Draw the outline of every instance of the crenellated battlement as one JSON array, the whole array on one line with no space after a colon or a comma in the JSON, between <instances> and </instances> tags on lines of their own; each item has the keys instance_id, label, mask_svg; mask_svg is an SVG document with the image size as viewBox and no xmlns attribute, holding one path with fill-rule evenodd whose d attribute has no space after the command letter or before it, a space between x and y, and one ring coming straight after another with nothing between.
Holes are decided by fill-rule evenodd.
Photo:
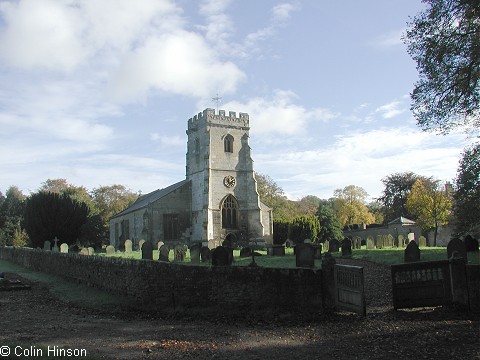
<instances>
[{"instance_id":1,"label":"crenellated battlement","mask_svg":"<svg viewBox=\"0 0 480 360\"><path fill-rule=\"evenodd\" d=\"M227 116L225 110L218 110L218 115L214 109L208 108L188 120L188 129L195 129L200 125L210 123L208 124L230 125L246 127L249 127L249 115L246 113L238 112L238 118L236 112L230 111Z\"/></svg>"}]
</instances>

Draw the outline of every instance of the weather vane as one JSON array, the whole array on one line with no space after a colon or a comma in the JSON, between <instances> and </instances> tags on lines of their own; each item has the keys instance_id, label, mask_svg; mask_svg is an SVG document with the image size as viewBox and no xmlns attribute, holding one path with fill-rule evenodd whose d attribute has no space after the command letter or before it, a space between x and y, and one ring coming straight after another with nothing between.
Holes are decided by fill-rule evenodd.
<instances>
[{"instance_id":1,"label":"weather vane","mask_svg":"<svg viewBox=\"0 0 480 360\"><path fill-rule=\"evenodd\" d=\"M222 97L219 97L218 92L215 97L212 98L212 101L216 103L216 109L218 113L218 111L220 102L221 102Z\"/></svg>"}]
</instances>

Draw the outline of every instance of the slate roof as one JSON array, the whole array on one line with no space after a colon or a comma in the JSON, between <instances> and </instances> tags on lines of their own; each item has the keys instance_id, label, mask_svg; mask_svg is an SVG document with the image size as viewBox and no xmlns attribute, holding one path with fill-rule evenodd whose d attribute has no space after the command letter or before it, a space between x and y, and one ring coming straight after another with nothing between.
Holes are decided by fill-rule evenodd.
<instances>
[{"instance_id":1,"label":"slate roof","mask_svg":"<svg viewBox=\"0 0 480 360\"><path fill-rule=\"evenodd\" d=\"M168 194L176 190L191 180L184 180L179 182L162 189L158 189L150 193L140 196L131 206L119 213L113 216L111 219L130 213L143 208L156 201L162 198Z\"/></svg>"},{"instance_id":2,"label":"slate roof","mask_svg":"<svg viewBox=\"0 0 480 360\"><path fill-rule=\"evenodd\" d=\"M414 225L416 224L415 221L408 219L404 217L400 216L400 217L395 219L388 223L388 225L393 225L397 224L402 225Z\"/></svg>"}]
</instances>

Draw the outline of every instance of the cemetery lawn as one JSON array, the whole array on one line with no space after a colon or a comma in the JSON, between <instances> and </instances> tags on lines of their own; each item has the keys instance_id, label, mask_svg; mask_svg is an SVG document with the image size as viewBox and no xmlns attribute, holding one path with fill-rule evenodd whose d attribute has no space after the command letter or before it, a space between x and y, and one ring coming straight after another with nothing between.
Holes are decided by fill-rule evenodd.
<instances>
[{"instance_id":1,"label":"cemetery lawn","mask_svg":"<svg viewBox=\"0 0 480 360\"><path fill-rule=\"evenodd\" d=\"M404 262L404 249L389 248L387 249L369 249L368 251L364 245L361 249L356 249L352 250L352 259L365 260L384 265L390 265L399 264ZM295 256L293 252L293 248L286 248L285 252L285 256L267 256L266 250L256 250L261 256L255 256L255 260L256 264L263 267L276 268L296 268ZM421 247L421 261L447 260L447 252L446 247ZM130 253L122 253L118 252L110 255L103 253L98 253L95 255L136 259L140 260L142 256L141 251L133 251ZM240 257L240 250L234 250L234 259L233 266L246 266L250 265L252 261L252 257ZM468 253L468 262L471 264L480 264L480 253ZM191 265L190 253L188 249L183 264ZM159 251L153 250L153 259L158 261L159 255ZM321 268L321 259L315 260L315 268ZM169 259L172 263L174 259L173 251L169 253ZM341 252L333 253L333 257L341 257ZM200 263L195 265L210 266L210 264L204 264Z\"/></svg>"}]
</instances>

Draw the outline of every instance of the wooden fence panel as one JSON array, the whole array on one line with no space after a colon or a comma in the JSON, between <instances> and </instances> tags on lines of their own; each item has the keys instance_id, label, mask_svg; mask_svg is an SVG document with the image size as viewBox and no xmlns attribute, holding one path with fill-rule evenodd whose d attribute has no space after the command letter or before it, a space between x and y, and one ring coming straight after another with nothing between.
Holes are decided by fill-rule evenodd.
<instances>
[{"instance_id":1,"label":"wooden fence panel","mask_svg":"<svg viewBox=\"0 0 480 360\"><path fill-rule=\"evenodd\" d=\"M451 285L449 263L448 259L443 261L419 262L394 265L391 266L393 301L394 309L419 307L448 305L452 302Z\"/></svg>"}]
</instances>

